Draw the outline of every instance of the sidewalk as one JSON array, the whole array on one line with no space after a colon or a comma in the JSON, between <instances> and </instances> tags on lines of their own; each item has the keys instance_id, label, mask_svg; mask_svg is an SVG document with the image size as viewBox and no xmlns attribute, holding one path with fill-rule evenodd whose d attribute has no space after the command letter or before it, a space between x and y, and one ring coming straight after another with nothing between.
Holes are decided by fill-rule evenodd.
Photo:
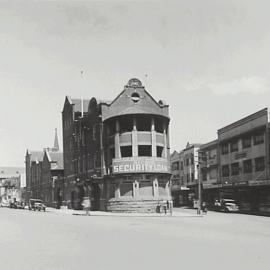
<instances>
[{"instance_id":1,"label":"sidewalk","mask_svg":"<svg viewBox=\"0 0 270 270\"><path fill-rule=\"evenodd\" d=\"M162 213L128 213L114 212L96 211L92 211L90 212L90 216L104 216L125 217L201 217L204 215L198 215L192 211L179 211L179 209L176 210L178 211L173 211L172 215L169 213L166 214ZM85 215L85 211L82 210L64 209L47 208L47 211L50 212L60 214L78 215L81 216Z\"/></svg>"}]
</instances>

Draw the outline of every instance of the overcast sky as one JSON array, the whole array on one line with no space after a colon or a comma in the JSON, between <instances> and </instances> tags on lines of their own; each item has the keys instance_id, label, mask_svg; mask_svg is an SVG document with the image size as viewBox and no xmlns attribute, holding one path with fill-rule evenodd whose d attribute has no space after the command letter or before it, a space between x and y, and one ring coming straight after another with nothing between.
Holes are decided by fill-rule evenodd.
<instances>
[{"instance_id":1,"label":"overcast sky","mask_svg":"<svg viewBox=\"0 0 270 270\"><path fill-rule=\"evenodd\" d=\"M64 1L50 2L10 1L0 1L0 166L24 166L25 149L38 150L53 145L54 128L58 128L61 146L62 142L61 113L65 96L90 98L94 96L103 99L114 99L119 93L130 78L135 77L140 79L154 98L165 100L170 106L171 128L171 149L181 150L187 142L206 143L216 138L217 129L265 107L270 104L270 28L270 1L232 1L228 0L194 1L171 1L122 1L94 2ZM84 70L84 79L80 75L80 70Z\"/></svg>"}]
</instances>

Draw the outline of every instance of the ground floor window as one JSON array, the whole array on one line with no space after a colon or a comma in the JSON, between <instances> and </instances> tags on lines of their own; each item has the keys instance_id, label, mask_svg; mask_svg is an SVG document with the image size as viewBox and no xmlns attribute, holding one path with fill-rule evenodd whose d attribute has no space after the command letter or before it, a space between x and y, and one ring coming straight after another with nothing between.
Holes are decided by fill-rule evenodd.
<instances>
[{"instance_id":1,"label":"ground floor window","mask_svg":"<svg viewBox=\"0 0 270 270\"><path fill-rule=\"evenodd\" d=\"M140 181L139 184L139 195L142 196L151 196L155 195L153 193L153 184L151 180L143 180L145 181Z\"/></svg>"},{"instance_id":2,"label":"ground floor window","mask_svg":"<svg viewBox=\"0 0 270 270\"><path fill-rule=\"evenodd\" d=\"M133 196L133 183L131 182L122 182L120 185L120 196Z\"/></svg>"}]
</instances>

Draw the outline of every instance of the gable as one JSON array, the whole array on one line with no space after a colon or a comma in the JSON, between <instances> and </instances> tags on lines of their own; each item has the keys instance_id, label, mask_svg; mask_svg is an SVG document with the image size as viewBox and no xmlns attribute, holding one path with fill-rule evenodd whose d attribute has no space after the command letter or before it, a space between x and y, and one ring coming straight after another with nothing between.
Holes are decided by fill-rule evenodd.
<instances>
[{"instance_id":1,"label":"gable","mask_svg":"<svg viewBox=\"0 0 270 270\"><path fill-rule=\"evenodd\" d=\"M168 111L168 106L163 104L161 101L160 105L145 89L141 84L141 82L137 79L131 79L125 87L124 89L116 98L111 104L102 104L102 117L103 121L110 118L117 116L123 115L138 114L148 114L157 115L169 118Z\"/></svg>"}]
</instances>

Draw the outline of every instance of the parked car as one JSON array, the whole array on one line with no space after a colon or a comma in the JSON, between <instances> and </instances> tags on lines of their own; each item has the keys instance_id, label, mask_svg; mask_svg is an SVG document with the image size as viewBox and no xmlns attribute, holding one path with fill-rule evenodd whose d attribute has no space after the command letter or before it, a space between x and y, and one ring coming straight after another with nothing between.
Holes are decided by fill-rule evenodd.
<instances>
[{"instance_id":1,"label":"parked car","mask_svg":"<svg viewBox=\"0 0 270 270\"><path fill-rule=\"evenodd\" d=\"M0 204L1 207L9 207L10 205L8 201L4 200L2 200Z\"/></svg>"},{"instance_id":2,"label":"parked car","mask_svg":"<svg viewBox=\"0 0 270 270\"><path fill-rule=\"evenodd\" d=\"M219 211L230 212L237 212L239 211L239 207L235 200L231 199L222 199L220 200L216 200L214 204L214 206L215 210Z\"/></svg>"},{"instance_id":3,"label":"parked car","mask_svg":"<svg viewBox=\"0 0 270 270\"><path fill-rule=\"evenodd\" d=\"M24 203L22 202L17 201L15 204L16 204L16 208L19 209L24 209L25 207Z\"/></svg>"},{"instance_id":4,"label":"parked car","mask_svg":"<svg viewBox=\"0 0 270 270\"><path fill-rule=\"evenodd\" d=\"M28 209L30 210L39 211L43 210L44 212L46 211L46 207L42 200L38 199L31 199L30 198L29 203Z\"/></svg>"}]
</instances>

